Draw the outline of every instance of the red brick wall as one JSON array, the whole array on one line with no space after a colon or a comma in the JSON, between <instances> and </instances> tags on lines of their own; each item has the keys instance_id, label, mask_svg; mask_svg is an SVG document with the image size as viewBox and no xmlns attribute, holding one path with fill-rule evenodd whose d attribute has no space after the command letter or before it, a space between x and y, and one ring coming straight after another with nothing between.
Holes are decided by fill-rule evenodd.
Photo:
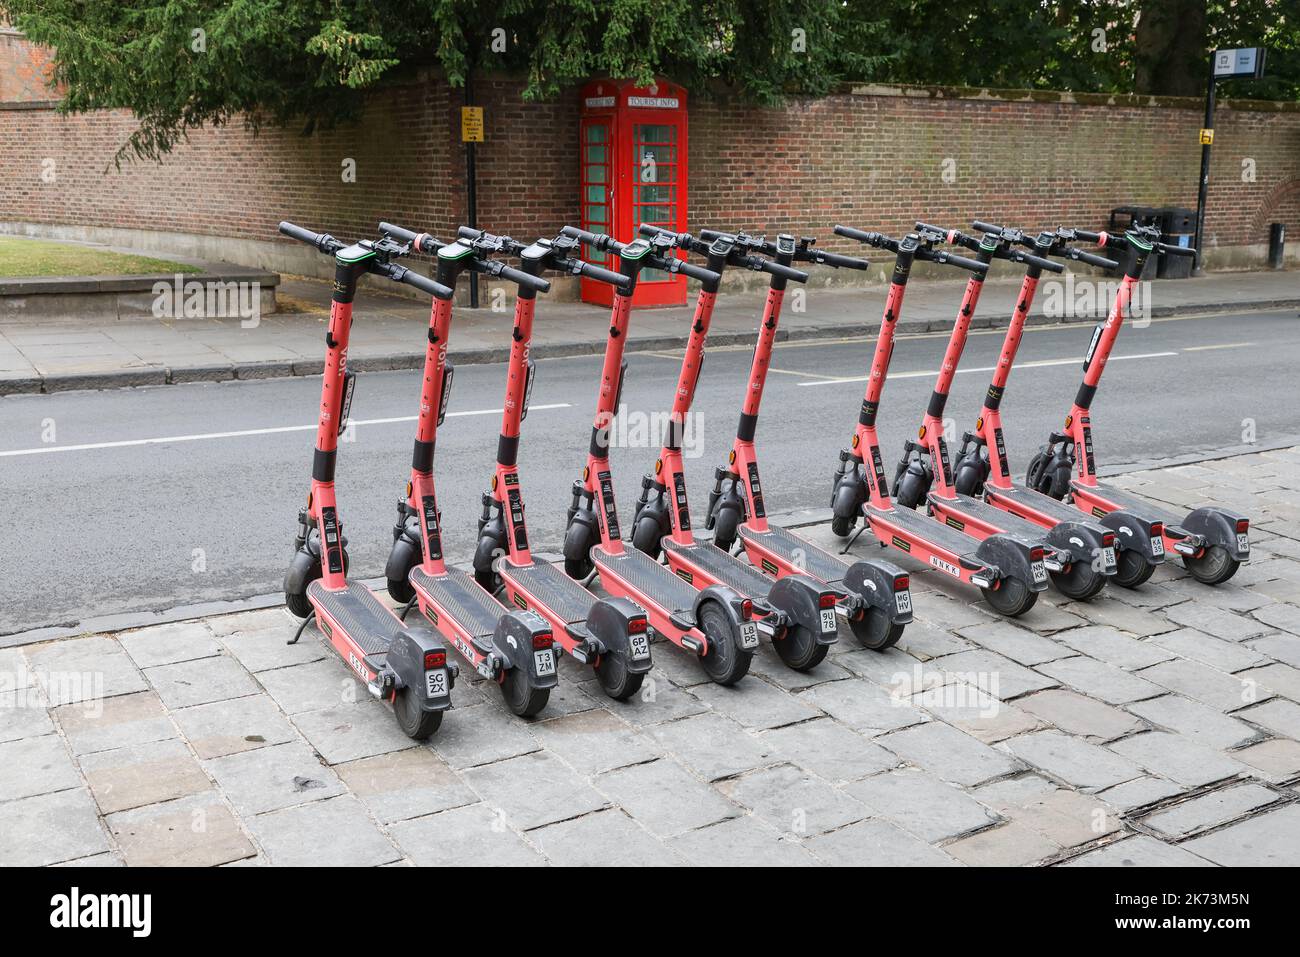
<instances>
[{"instance_id":1,"label":"red brick wall","mask_svg":"<svg viewBox=\"0 0 1300 957\"><path fill-rule=\"evenodd\" d=\"M28 102L56 98L57 94L47 83L50 64L50 52L46 49L27 42L22 35L0 22L0 102Z\"/></svg>"},{"instance_id":2,"label":"red brick wall","mask_svg":"<svg viewBox=\"0 0 1300 957\"><path fill-rule=\"evenodd\" d=\"M827 235L836 221L885 230L903 230L917 216L957 226L977 216L1033 227L1055 223L1102 227L1110 207L1124 203L1194 206L1199 162L1199 105L1188 100L1146 101L1006 92L863 89L770 109L694 96L690 102L690 224ZM241 124L198 131L161 164L136 161L114 170L111 156L132 130L132 118L119 110L64 117L37 100L50 97L37 79L44 54L9 33L0 36L0 221L122 227L263 240L273 238L279 219L294 219L347 237L370 234L381 217L415 225L448 237L465 217L463 150L459 141L460 94L436 78L375 93L362 122L304 137L299 128L265 129L255 138ZM486 114L486 142L478 147L478 219L482 226L527 240L578 219L576 92L545 103L525 103L517 79L483 78L474 91ZM1218 246L1265 242L1269 221L1287 221L1292 236L1300 235L1300 107L1243 103L1221 107L1214 153L1207 238ZM356 160L356 183L341 181L345 158ZM1255 182L1242 182L1242 160L1253 159ZM46 160L54 161L54 182L41 180Z\"/></svg>"}]
</instances>

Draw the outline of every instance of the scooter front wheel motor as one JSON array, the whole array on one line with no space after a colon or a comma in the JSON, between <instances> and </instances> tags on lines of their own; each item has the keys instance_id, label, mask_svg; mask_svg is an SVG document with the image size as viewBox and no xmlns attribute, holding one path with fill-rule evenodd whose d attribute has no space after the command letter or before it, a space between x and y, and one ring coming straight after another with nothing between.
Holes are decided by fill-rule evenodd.
<instances>
[{"instance_id":1,"label":"scooter front wheel motor","mask_svg":"<svg viewBox=\"0 0 1300 957\"><path fill-rule=\"evenodd\" d=\"M1206 548L1200 556L1183 556L1182 560L1191 575L1199 582L1209 585L1217 585L1227 581L1235 574L1240 565L1239 561L1231 557L1227 549L1219 545L1211 545Z\"/></svg>"}]
</instances>

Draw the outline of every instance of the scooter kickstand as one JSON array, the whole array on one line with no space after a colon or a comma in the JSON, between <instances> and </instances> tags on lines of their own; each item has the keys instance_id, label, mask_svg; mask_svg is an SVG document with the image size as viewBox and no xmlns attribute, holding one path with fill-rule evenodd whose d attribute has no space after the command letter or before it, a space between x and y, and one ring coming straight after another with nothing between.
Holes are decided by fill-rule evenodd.
<instances>
[{"instance_id":1,"label":"scooter kickstand","mask_svg":"<svg viewBox=\"0 0 1300 957\"><path fill-rule=\"evenodd\" d=\"M407 616L417 600L418 595L413 595L411 597L403 608L399 618L402 622L406 621Z\"/></svg>"},{"instance_id":2,"label":"scooter kickstand","mask_svg":"<svg viewBox=\"0 0 1300 957\"><path fill-rule=\"evenodd\" d=\"M286 645L292 645L296 644L305 628L316 619L316 613L314 609L312 613L305 618L296 631L292 639L286 642Z\"/></svg>"},{"instance_id":3,"label":"scooter kickstand","mask_svg":"<svg viewBox=\"0 0 1300 957\"><path fill-rule=\"evenodd\" d=\"M840 554L848 554L853 545L866 529L868 526L864 523L850 538L841 551Z\"/></svg>"}]
</instances>

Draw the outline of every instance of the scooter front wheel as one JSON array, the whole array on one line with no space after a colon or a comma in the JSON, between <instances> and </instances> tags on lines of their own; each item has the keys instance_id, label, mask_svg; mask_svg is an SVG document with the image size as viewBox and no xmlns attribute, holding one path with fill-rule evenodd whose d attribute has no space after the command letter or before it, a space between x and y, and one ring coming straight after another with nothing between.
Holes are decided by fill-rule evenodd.
<instances>
[{"instance_id":1,"label":"scooter front wheel","mask_svg":"<svg viewBox=\"0 0 1300 957\"><path fill-rule=\"evenodd\" d=\"M798 625L791 625L786 630L783 636L773 642L773 647L785 665L796 671L805 672L812 669L826 657L830 646L818 643L816 634L809 627Z\"/></svg>"},{"instance_id":2,"label":"scooter front wheel","mask_svg":"<svg viewBox=\"0 0 1300 957\"><path fill-rule=\"evenodd\" d=\"M305 594L297 594L285 592L285 603L287 607L294 616L300 618L306 618L313 612L313 607Z\"/></svg>"},{"instance_id":3,"label":"scooter front wheel","mask_svg":"<svg viewBox=\"0 0 1300 957\"><path fill-rule=\"evenodd\" d=\"M731 620L723 609L714 601L709 601L702 606L699 613L699 626L709 640L708 652L699 659L702 667L709 678L716 683L725 686L733 685L743 678L748 671L752 660L752 652L742 649Z\"/></svg>"},{"instance_id":4,"label":"scooter front wheel","mask_svg":"<svg viewBox=\"0 0 1300 957\"><path fill-rule=\"evenodd\" d=\"M1052 583L1061 595L1075 601L1086 601L1098 595L1106 585L1106 575L1092 568L1091 564L1083 561L1074 561L1067 571L1051 572Z\"/></svg>"},{"instance_id":5,"label":"scooter front wheel","mask_svg":"<svg viewBox=\"0 0 1300 957\"><path fill-rule=\"evenodd\" d=\"M417 695L408 688L402 688L396 695L393 702L394 714L399 727L407 736L414 740L425 740L438 730L442 721L443 711L427 711L421 708Z\"/></svg>"},{"instance_id":6,"label":"scooter front wheel","mask_svg":"<svg viewBox=\"0 0 1300 957\"><path fill-rule=\"evenodd\" d=\"M591 536L585 526L574 522L567 529L563 548L565 573L571 578L580 581L584 580L593 572L594 564L590 558Z\"/></svg>"},{"instance_id":7,"label":"scooter front wheel","mask_svg":"<svg viewBox=\"0 0 1300 957\"><path fill-rule=\"evenodd\" d=\"M662 530L656 517L652 515L644 515L635 522L632 538L633 547L653 558L658 558L661 551Z\"/></svg>"},{"instance_id":8,"label":"scooter front wheel","mask_svg":"<svg viewBox=\"0 0 1300 957\"><path fill-rule=\"evenodd\" d=\"M1143 555L1131 549L1121 549L1117 555L1117 567L1114 580L1117 585L1130 589L1138 587L1147 581L1154 572L1155 565L1147 561Z\"/></svg>"},{"instance_id":9,"label":"scooter front wheel","mask_svg":"<svg viewBox=\"0 0 1300 957\"><path fill-rule=\"evenodd\" d=\"M391 578L387 580L387 589L388 593L393 600L399 604L404 605L408 603L414 595L414 588L410 585L409 580L396 580Z\"/></svg>"},{"instance_id":10,"label":"scooter front wheel","mask_svg":"<svg viewBox=\"0 0 1300 957\"><path fill-rule=\"evenodd\" d=\"M924 476L917 474L909 469L902 475L901 480L896 481L896 486L894 499L898 505L911 509L915 509L924 502L928 491L929 485Z\"/></svg>"},{"instance_id":11,"label":"scooter front wheel","mask_svg":"<svg viewBox=\"0 0 1300 957\"><path fill-rule=\"evenodd\" d=\"M532 717L544 709L549 699L549 688L537 688L528 680L528 676L518 668L509 668L503 672L500 686L507 708L514 714L521 717Z\"/></svg>"},{"instance_id":12,"label":"scooter front wheel","mask_svg":"<svg viewBox=\"0 0 1300 957\"><path fill-rule=\"evenodd\" d=\"M715 516L713 539L713 544L725 551L730 551L736 541L739 516L733 508L720 508Z\"/></svg>"},{"instance_id":13,"label":"scooter front wheel","mask_svg":"<svg viewBox=\"0 0 1300 957\"><path fill-rule=\"evenodd\" d=\"M1225 547L1218 545L1207 546L1200 556L1183 556L1183 563L1193 577L1199 582L1209 585L1217 585L1227 581L1234 575L1240 566L1240 562L1232 557Z\"/></svg>"},{"instance_id":14,"label":"scooter front wheel","mask_svg":"<svg viewBox=\"0 0 1300 957\"><path fill-rule=\"evenodd\" d=\"M1008 617L1017 617L1029 611L1037 601L1038 593L1031 591L1029 587L1023 580L1016 578L1004 578L999 581L996 587L982 587L981 590L986 600L994 610Z\"/></svg>"},{"instance_id":15,"label":"scooter front wheel","mask_svg":"<svg viewBox=\"0 0 1300 957\"><path fill-rule=\"evenodd\" d=\"M860 644L868 650L883 651L895 645L903 633L905 625L893 623L883 610L873 607L867 609L858 620L850 619L850 627Z\"/></svg>"},{"instance_id":16,"label":"scooter front wheel","mask_svg":"<svg viewBox=\"0 0 1300 957\"><path fill-rule=\"evenodd\" d=\"M644 673L630 673L624 658L617 654L603 654L593 668L602 689L609 698L619 701L625 701L639 691L645 677Z\"/></svg>"}]
</instances>

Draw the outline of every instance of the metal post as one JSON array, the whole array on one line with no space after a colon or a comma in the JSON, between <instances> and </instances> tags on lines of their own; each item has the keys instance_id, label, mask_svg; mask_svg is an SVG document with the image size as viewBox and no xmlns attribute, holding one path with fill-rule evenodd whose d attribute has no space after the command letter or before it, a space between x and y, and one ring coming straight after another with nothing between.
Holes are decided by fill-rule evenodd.
<instances>
[{"instance_id":1,"label":"metal post","mask_svg":"<svg viewBox=\"0 0 1300 957\"><path fill-rule=\"evenodd\" d=\"M1192 272L1195 277L1203 274L1203 252L1204 230L1210 169L1211 144L1205 143L1202 147L1201 167L1198 194L1195 240L1196 255ZM1213 58L1211 60L1207 88L1204 124L1203 129L1214 130L1215 94L1216 83Z\"/></svg>"},{"instance_id":2,"label":"metal post","mask_svg":"<svg viewBox=\"0 0 1300 957\"><path fill-rule=\"evenodd\" d=\"M467 198L467 225L474 229L478 228L477 221L476 172L475 156L476 144L467 141L465 158ZM470 272L471 281L469 288L469 308L479 307L479 298L478 277L476 273ZM471 72L467 67L463 89L465 106L472 106Z\"/></svg>"}]
</instances>

